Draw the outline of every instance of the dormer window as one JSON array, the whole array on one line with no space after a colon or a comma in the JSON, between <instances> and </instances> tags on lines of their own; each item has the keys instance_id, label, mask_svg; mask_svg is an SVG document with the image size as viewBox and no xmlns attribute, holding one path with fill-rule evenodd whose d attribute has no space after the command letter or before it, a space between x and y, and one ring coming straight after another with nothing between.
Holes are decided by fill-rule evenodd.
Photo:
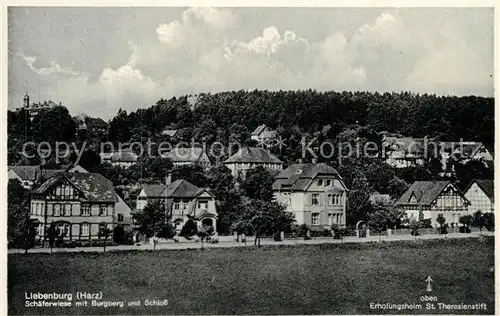
<instances>
[{"instance_id":1,"label":"dormer window","mask_svg":"<svg viewBox=\"0 0 500 316\"><path fill-rule=\"evenodd\" d=\"M321 186L323 185L323 180L321 179L318 180L318 185Z\"/></svg>"}]
</instances>

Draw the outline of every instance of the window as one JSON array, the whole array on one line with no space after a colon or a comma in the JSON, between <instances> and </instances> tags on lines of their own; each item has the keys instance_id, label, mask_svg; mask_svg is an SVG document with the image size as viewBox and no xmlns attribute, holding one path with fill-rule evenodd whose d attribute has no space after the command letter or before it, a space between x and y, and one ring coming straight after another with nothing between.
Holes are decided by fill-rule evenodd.
<instances>
[{"instance_id":1,"label":"window","mask_svg":"<svg viewBox=\"0 0 500 316\"><path fill-rule=\"evenodd\" d=\"M104 235L105 229L109 229L108 228L107 224L103 223L102 223L100 224L99 225L99 236L103 238L105 237ZM109 235L108 236L109 238Z\"/></svg>"},{"instance_id":2,"label":"window","mask_svg":"<svg viewBox=\"0 0 500 316\"><path fill-rule=\"evenodd\" d=\"M323 185L323 180L321 179L318 180L318 185L321 186Z\"/></svg>"},{"instance_id":3,"label":"window","mask_svg":"<svg viewBox=\"0 0 500 316\"><path fill-rule=\"evenodd\" d=\"M103 204L102 204L100 205L99 206L99 216L106 216L107 214L107 205Z\"/></svg>"},{"instance_id":4,"label":"window","mask_svg":"<svg viewBox=\"0 0 500 316\"><path fill-rule=\"evenodd\" d=\"M72 205L70 204L66 204L65 207L65 216L71 216L72 214Z\"/></svg>"},{"instance_id":5,"label":"window","mask_svg":"<svg viewBox=\"0 0 500 316\"><path fill-rule=\"evenodd\" d=\"M291 193L284 193L284 203L287 205L291 205Z\"/></svg>"},{"instance_id":6,"label":"window","mask_svg":"<svg viewBox=\"0 0 500 316\"><path fill-rule=\"evenodd\" d=\"M312 213L311 216L311 224L314 225L319 225L319 213Z\"/></svg>"},{"instance_id":7,"label":"window","mask_svg":"<svg viewBox=\"0 0 500 316\"><path fill-rule=\"evenodd\" d=\"M311 199L312 197L311 201L312 205L319 205L319 194L312 194Z\"/></svg>"},{"instance_id":8,"label":"window","mask_svg":"<svg viewBox=\"0 0 500 316\"><path fill-rule=\"evenodd\" d=\"M124 217L122 213L119 213L118 216L118 220L119 222L123 222L124 218Z\"/></svg>"},{"instance_id":9,"label":"window","mask_svg":"<svg viewBox=\"0 0 500 316\"><path fill-rule=\"evenodd\" d=\"M84 216L90 216L91 212L91 209L89 204L82 204L81 207L81 215Z\"/></svg>"},{"instance_id":10,"label":"window","mask_svg":"<svg viewBox=\"0 0 500 316\"><path fill-rule=\"evenodd\" d=\"M53 216L54 206L55 205L49 204L47 206L47 216Z\"/></svg>"},{"instance_id":11,"label":"window","mask_svg":"<svg viewBox=\"0 0 500 316\"><path fill-rule=\"evenodd\" d=\"M328 225L332 225L334 223L333 220L333 214L329 213L328 216Z\"/></svg>"},{"instance_id":12,"label":"window","mask_svg":"<svg viewBox=\"0 0 500 316\"><path fill-rule=\"evenodd\" d=\"M61 215L60 208L61 205L59 204L54 204L54 216L59 216Z\"/></svg>"},{"instance_id":13,"label":"window","mask_svg":"<svg viewBox=\"0 0 500 316\"><path fill-rule=\"evenodd\" d=\"M331 180L326 180L326 186L331 186Z\"/></svg>"},{"instance_id":14,"label":"window","mask_svg":"<svg viewBox=\"0 0 500 316\"><path fill-rule=\"evenodd\" d=\"M174 205L174 209L176 210L180 209L180 203L179 202L175 202Z\"/></svg>"},{"instance_id":15,"label":"window","mask_svg":"<svg viewBox=\"0 0 500 316\"><path fill-rule=\"evenodd\" d=\"M341 205L341 195L339 194L329 194L328 197L328 201L329 205Z\"/></svg>"},{"instance_id":16,"label":"window","mask_svg":"<svg viewBox=\"0 0 500 316\"><path fill-rule=\"evenodd\" d=\"M201 209L207 209L208 207L208 202L206 201L199 201L198 204L198 208Z\"/></svg>"},{"instance_id":17,"label":"window","mask_svg":"<svg viewBox=\"0 0 500 316\"><path fill-rule=\"evenodd\" d=\"M81 226L81 235L84 236L88 236L90 231L90 225L87 223L82 223Z\"/></svg>"}]
</instances>

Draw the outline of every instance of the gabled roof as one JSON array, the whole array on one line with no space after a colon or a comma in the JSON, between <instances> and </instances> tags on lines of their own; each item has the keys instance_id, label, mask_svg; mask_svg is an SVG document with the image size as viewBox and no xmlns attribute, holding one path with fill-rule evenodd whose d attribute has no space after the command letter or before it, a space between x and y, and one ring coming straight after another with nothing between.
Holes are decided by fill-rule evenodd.
<instances>
[{"instance_id":1,"label":"gabled roof","mask_svg":"<svg viewBox=\"0 0 500 316\"><path fill-rule=\"evenodd\" d=\"M12 170L13 171L23 180L29 180L33 181L37 180L40 175L40 167L38 166L8 166L8 170Z\"/></svg>"},{"instance_id":2,"label":"gabled roof","mask_svg":"<svg viewBox=\"0 0 500 316\"><path fill-rule=\"evenodd\" d=\"M266 150L261 148L251 147L243 147L238 150L238 152L223 162L226 163L265 163L280 164L284 163L279 159Z\"/></svg>"},{"instance_id":3,"label":"gabled roof","mask_svg":"<svg viewBox=\"0 0 500 316\"><path fill-rule=\"evenodd\" d=\"M266 127L266 125L264 124L260 125L250 134L253 135L259 135Z\"/></svg>"},{"instance_id":4,"label":"gabled roof","mask_svg":"<svg viewBox=\"0 0 500 316\"><path fill-rule=\"evenodd\" d=\"M177 132L177 129L166 129L164 130L163 130L161 134L167 136L174 137Z\"/></svg>"},{"instance_id":5,"label":"gabled roof","mask_svg":"<svg viewBox=\"0 0 500 316\"><path fill-rule=\"evenodd\" d=\"M467 192L471 187L475 182L481 190L489 197L492 202L494 201L494 180L484 180L474 179L468 186L464 192Z\"/></svg>"},{"instance_id":6,"label":"gabled roof","mask_svg":"<svg viewBox=\"0 0 500 316\"><path fill-rule=\"evenodd\" d=\"M196 186L185 180L177 180L166 186L163 184L146 184L142 187L148 197L154 197L177 198L192 198L196 197L206 190L205 188L200 188Z\"/></svg>"},{"instance_id":7,"label":"gabled roof","mask_svg":"<svg viewBox=\"0 0 500 316\"><path fill-rule=\"evenodd\" d=\"M301 191L307 189L311 180L318 176L323 175L334 176L340 180L343 185L343 182L336 169L324 163L308 163L306 164L293 164L281 172L275 177L275 181L273 183L273 190L278 190L285 189L295 191Z\"/></svg>"},{"instance_id":8,"label":"gabled roof","mask_svg":"<svg viewBox=\"0 0 500 316\"><path fill-rule=\"evenodd\" d=\"M144 184L142 187L148 197L152 198L153 197L159 197L163 196L162 194L165 188L165 185L161 184Z\"/></svg>"},{"instance_id":9,"label":"gabled roof","mask_svg":"<svg viewBox=\"0 0 500 316\"><path fill-rule=\"evenodd\" d=\"M62 173L57 173L50 178L39 187L33 191L33 194L38 194L42 195L47 193L52 187L65 180L72 184L83 196L83 197L89 201L102 202L116 202L117 200L116 194L114 190L112 182L107 179L103 176L97 173Z\"/></svg>"},{"instance_id":10,"label":"gabled roof","mask_svg":"<svg viewBox=\"0 0 500 316\"><path fill-rule=\"evenodd\" d=\"M397 204L402 205L430 205L441 193L449 184L453 185L458 192L461 192L449 181L415 181L402 195L397 201ZM412 202L412 196L413 196L417 199Z\"/></svg>"},{"instance_id":11,"label":"gabled roof","mask_svg":"<svg viewBox=\"0 0 500 316\"><path fill-rule=\"evenodd\" d=\"M197 196L205 190L196 186L185 180L176 180L170 184L167 188L166 193L167 198L175 197L176 198L192 198Z\"/></svg>"},{"instance_id":12,"label":"gabled roof","mask_svg":"<svg viewBox=\"0 0 500 316\"><path fill-rule=\"evenodd\" d=\"M186 148L180 147L176 147L178 148L174 148L169 152L164 153L163 152L162 157L170 159L173 162L196 162L200 158L203 153L203 148L191 147Z\"/></svg>"}]
</instances>

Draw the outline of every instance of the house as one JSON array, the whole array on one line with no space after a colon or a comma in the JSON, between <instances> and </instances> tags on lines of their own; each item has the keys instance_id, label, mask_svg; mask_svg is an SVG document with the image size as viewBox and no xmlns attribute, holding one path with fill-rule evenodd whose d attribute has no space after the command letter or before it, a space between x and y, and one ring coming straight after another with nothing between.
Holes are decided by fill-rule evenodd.
<instances>
[{"instance_id":1,"label":"house","mask_svg":"<svg viewBox=\"0 0 500 316\"><path fill-rule=\"evenodd\" d=\"M425 219L431 219L432 224L437 225L436 219L443 216L448 224L457 224L461 216L468 214L469 201L459 189L451 181L415 181L402 195L396 202L396 206L401 208L406 212L408 219L422 220Z\"/></svg>"},{"instance_id":2,"label":"house","mask_svg":"<svg viewBox=\"0 0 500 316\"><path fill-rule=\"evenodd\" d=\"M274 198L285 205L287 211L294 214L297 225L305 224L314 229L329 229L334 224L345 225L346 221L346 214L347 194L348 190L338 172L332 167L324 163L309 163L305 164L293 164L278 174L275 178L273 185Z\"/></svg>"},{"instance_id":3,"label":"house","mask_svg":"<svg viewBox=\"0 0 500 316\"><path fill-rule=\"evenodd\" d=\"M174 167L185 165L196 165L194 164L200 165L206 168L208 168L211 164L208 156L203 148L189 147L186 148L182 147L177 147L172 149L172 150L168 152L162 153L161 157L170 159L172 162Z\"/></svg>"},{"instance_id":4,"label":"house","mask_svg":"<svg viewBox=\"0 0 500 316\"><path fill-rule=\"evenodd\" d=\"M176 129L166 129L161 132L162 137L163 136L167 136L171 138L176 136L174 135L176 135L178 130Z\"/></svg>"},{"instance_id":5,"label":"house","mask_svg":"<svg viewBox=\"0 0 500 316\"><path fill-rule=\"evenodd\" d=\"M440 142L443 166L445 166L449 159L455 160L464 164L472 160L484 162L486 164L494 161L493 155L485 146L482 142L462 141L457 142Z\"/></svg>"},{"instance_id":6,"label":"house","mask_svg":"<svg viewBox=\"0 0 500 316\"><path fill-rule=\"evenodd\" d=\"M26 190L31 190L40 177L41 175L41 171L39 166L8 166L8 179L17 179Z\"/></svg>"},{"instance_id":7,"label":"house","mask_svg":"<svg viewBox=\"0 0 500 316\"><path fill-rule=\"evenodd\" d=\"M399 168L414 167L423 165L426 160L427 150L427 146L430 142L430 140L423 138L402 137L392 136L385 136L384 134L382 142L383 151L385 155L385 162L392 167ZM438 152L437 147L435 152ZM430 155L433 152L429 152Z\"/></svg>"},{"instance_id":8,"label":"house","mask_svg":"<svg viewBox=\"0 0 500 316\"><path fill-rule=\"evenodd\" d=\"M239 176L244 177L247 171L256 168L258 165L271 170L282 170L283 166L283 162L279 159L273 155L267 150L261 148L249 147L243 147L238 150L238 152L223 162L230 169L233 176L235 177Z\"/></svg>"},{"instance_id":9,"label":"house","mask_svg":"<svg viewBox=\"0 0 500 316\"><path fill-rule=\"evenodd\" d=\"M214 196L205 188L199 188L185 180L178 180L171 182L168 176L165 184L148 184L144 185L137 198L136 208L138 212L142 211L146 206L148 202L157 199L162 199L165 204L166 217L171 219L172 223L177 230L180 230L186 221L191 218L197 222L198 227L207 226L211 226L216 230L217 213L216 209Z\"/></svg>"},{"instance_id":10,"label":"house","mask_svg":"<svg viewBox=\"0 0 500 316\"><path fill-rule=\"evenodd\" d=\"M137 162L138 158L137 154L135 154L132 150L128 149L123 149L110 153L100 153L101 161L105 163L109 163L114 166L119 166L124 168L128 168Z\"/></svg>"},{"instance_id":11,"label":"house","mask_svg":"<svg viewBox=\"0 0 500 316\"><path fill-rule=\"evenodd\" d=\"M44 181L48 179L54 175L55 174L61 172L66 172L71 173L75 172L75 173L79 172L84 173L88 173L88 171L79 165L76 165L69 164L65 165L62 165L58 168L54 169L48 168L41 168L40 181Z\"/></svg>"},{"instance_id":12,"label":"house","mask_svg":"<svg viewBox=\"0 0 500 316\"><path fill-rule=\"evenodd\" d=\"M473 180L469 185L464 191L464 195L470 202L469 209L468 207L469 214L473 214L478 211L480 211L483 213L494 212L494 180Z\"/></svg>"},{"instance_id":13,"label":"house","mask_svg":"<svg viewBox=\"0 0 500 316\"><path fill-rule=\"evenodd\" d=\"M15 179L19 180L24 189L30 190L34 188L36 184L49 178L53 175L58 172L87 172L85 169L78 165L63 165L56 169L46 169L41 166L37 165L38 166L8 166L8 179Z\"/></svg>"},{"instance_id":14,"label":"house","mask_svg":"<svg viewBox=\"0 0 500 316\"><path fill-rule=\"evenodd\" d=\"M272 139L276 137L277 133L275 130L272 130L264 124L262 124L257 127L251 134L251 139L260 142L264 142L267 140Z\"/></svg>"},{"instance_id":15,"label":"house","mask_svg":"<svg viewBox=\"0 0 500 316\"><path fill-rule=\"evenodd\" d=\"M117 205L120 201L111 182L101 175L96 173L83 173L79 172L73 173L61 172L55 174L31 193L30 218L38 223L38 233L45 241L51 222L56 225L57 233L61 235L65 241L86 242L100 238L100 233L106 228L112 230L119 226L127 225L125 218L130 218L130 210L122 207L117 209Z\"/></svg>"}]
</instances>

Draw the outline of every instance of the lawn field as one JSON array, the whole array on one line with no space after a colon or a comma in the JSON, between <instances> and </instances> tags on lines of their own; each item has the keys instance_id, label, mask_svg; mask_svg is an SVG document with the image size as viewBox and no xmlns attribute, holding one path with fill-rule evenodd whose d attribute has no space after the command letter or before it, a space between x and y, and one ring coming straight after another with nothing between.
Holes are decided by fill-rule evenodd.
<instances>
[{"instance_id":1,"label":"lawn field","mask_svg":"<svg viewBox=\"0 0 500 316\"><path fill-rule=\"evenodd\" d=\"M490 237L462 239L402 241L362 244L334 244L291 246L277 246L199 250L137 251L98 253L14 254L8 256L8 284L9 314L371 314L434 314L494 314L494 274L490 271L494 263L494 240ZM25 292L73 293L73 306L55 308L25 307ZM103 292L102 301L124 301L124 307L75 307L75 295L76 291ZM421 304L421 310L398 310L370 309L370 303ZM486 303L487 310L454 310L438 309L437 303L454 304L467 304ZM426 302L422 302L421 296L429 294L436 297L435 310L426 309ZM161 307L145 307L145 300L168 300L168 305ZM431 293L426 292L426 278L429 274L433 280ZM141 300L141 306L127 306L127 302Z\"/></svg>"}]
</instances>

